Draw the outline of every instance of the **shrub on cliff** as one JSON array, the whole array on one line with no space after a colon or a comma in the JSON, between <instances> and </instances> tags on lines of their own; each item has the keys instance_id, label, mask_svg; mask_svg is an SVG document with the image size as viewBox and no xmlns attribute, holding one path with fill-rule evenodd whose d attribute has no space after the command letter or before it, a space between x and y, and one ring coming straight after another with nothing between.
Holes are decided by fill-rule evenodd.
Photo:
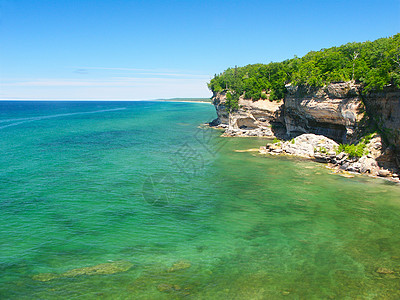
<instances>
[{"instance_id":1,"label":"shrub on cliff","mask_svg":"<svg viewBox=\"0 0 400 300\"><path fill-rule=\"evenodd\" d=\"M229 112L237 110L239 107L238 103L239 97L237 94L233 95L232 94L231 92L227 92L226 97L225 107L227 112Z\"/></svg>"},{"instance_id":2,"label":"shrub on cliff","mask_svg":"<svg viewBox=\"0 0 400 300\"><path fill-rule=\"evenodd\" d=\"M337 150L337 153L344 152L348 154L351 157L359 158L367 154L368 151L366 149L368 144L375 133L372 133L367 135L363 138L361 140L358 144L340 144Z\"/></svg>"},{"instance_id":3,"label":"shrub on cliff","mask_svg":"<svg viewBox=\"0 0 400 300\"><path fill-rule=\"evenodd\" d=\"M352 144L340 144L338 148L337 153L345 152L346 153L351 157L359 158L363 156L365 153L365 149L366 145L364 143L360 143L356 145Z\"/></svg>"}]
</instances>

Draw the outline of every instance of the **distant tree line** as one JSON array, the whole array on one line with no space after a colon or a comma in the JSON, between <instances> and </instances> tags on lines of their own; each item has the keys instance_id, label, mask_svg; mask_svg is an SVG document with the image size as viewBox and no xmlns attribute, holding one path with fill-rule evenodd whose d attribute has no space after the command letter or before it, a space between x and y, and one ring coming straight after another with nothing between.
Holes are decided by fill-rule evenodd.
<instances>
[{"instance_id":1,"label":"distant tree line","mask_svg":"<svg viewBox=\"0 0 400 300\"><path fill-rule=\"evenodd\" d=\"M255 64L242 67L229 68L222 73L214 76L208 84L209 89L214 93L227 91L227 100L226 105L229 110L234 110L238 108L238 98L243 95L245 99L257 100L262 99L276 100L283 99L286 93L285 84L302 85L318 88L333 82L353 81L363 84L365 93L372 90L380 90L385 86L391 84L400 88L400 33L391 37L360 43L355 42L318 51L312 51L300 58L296 57L280 62L272 62L268 64Z\"/></svg>"}]
</instances>

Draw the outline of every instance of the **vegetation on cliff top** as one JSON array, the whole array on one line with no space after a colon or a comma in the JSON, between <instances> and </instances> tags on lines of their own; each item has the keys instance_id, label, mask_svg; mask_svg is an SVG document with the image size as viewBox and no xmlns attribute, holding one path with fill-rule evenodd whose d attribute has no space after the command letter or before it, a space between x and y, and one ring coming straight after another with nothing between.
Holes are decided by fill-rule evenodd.
<instances>
[{"instance_id":1,"label":"vegetation on cliff top","mask_svg":"<svg viewBox=\"0 0 400 300\"><path fill-rule=\"evenodd\" d=\"M300 58L296 57L280 62L272 62L268 64L255 64L242 67L229 68L219 75L215 75L208 85L209 89L214 93L228 91L226 107L230 110L236 110L239 97L243 95L245 99L257 100L262 99L276 100L284 98L286 91L285 85L289 83L295 85L304 85L317 88L333 82L338 82L354 80L355 82L362 83L366 92L374 89L381 90L385 85L392 84L400 88L400 33L391 37L360 43L355 42L318 51L312 51Z\"/></svg>"}]
</instances>

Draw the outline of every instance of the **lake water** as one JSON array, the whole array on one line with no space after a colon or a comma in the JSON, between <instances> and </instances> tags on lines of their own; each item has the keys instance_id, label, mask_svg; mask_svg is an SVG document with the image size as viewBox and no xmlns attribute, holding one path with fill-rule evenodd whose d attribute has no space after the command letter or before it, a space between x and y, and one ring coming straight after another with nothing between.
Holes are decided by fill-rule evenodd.
<instances>
[{"instance_id":1,"label":"lake water","mask_svg":"<svg viewBox=\"0 0 400 300\"><path fill-rule=\"evenodd\" d=\"M264 145L268 140L257 138L222 138L219 131L199 125L216 117L213 105L203 103L143 102L0 102L0 299L332 299L400 299L400 187L387 181L360 176L346 178L333 174L321 164L296 158L263 156L253 152L234 152Z\"/></svg>"}]
</instances>

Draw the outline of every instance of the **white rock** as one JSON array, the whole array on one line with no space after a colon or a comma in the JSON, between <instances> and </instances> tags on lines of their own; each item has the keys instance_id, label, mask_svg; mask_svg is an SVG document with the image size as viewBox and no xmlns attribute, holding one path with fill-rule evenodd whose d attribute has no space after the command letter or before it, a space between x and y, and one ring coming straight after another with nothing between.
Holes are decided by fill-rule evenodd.
<instances>
[{"instance_id":1,"label":"white rock","mask_svg":"<svg viewBox=\"0 0 400 300\"><path fill-rule=\"evenodd\" d=\"M382 177L386 177L390 175L390 171L385 169L381 169L378 171L378 175Z\"/></svg>"}]
</instances>

